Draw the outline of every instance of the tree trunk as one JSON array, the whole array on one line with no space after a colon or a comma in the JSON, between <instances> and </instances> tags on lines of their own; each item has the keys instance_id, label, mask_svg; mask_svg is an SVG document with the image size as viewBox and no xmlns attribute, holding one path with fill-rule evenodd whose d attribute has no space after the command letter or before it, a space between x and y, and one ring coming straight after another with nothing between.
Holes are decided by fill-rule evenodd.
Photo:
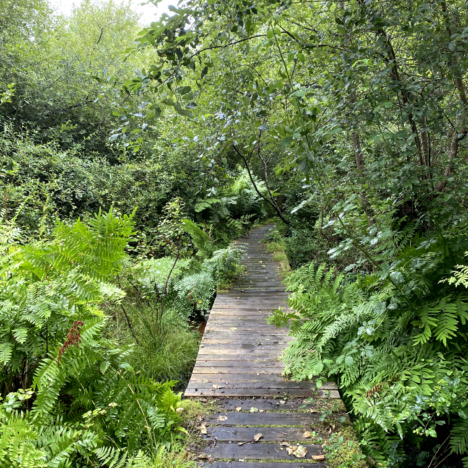
<instances>
[{"instance_id":1,"label":"tree trunk","mask_svg":"<svg viewBox=\"0 0 468 468\"><path fill-rule=\"evenodd\" d=\"M360 192L360 197L361 205L368 219L369 224L374 223L374 215L371 207L366 197L364 186L365 182L364 162L360 140L359 132L354 131L352 135L353 140L353 144L355 156L356 166L359 173L361 189Z\"/></svg>"}]
</instances>

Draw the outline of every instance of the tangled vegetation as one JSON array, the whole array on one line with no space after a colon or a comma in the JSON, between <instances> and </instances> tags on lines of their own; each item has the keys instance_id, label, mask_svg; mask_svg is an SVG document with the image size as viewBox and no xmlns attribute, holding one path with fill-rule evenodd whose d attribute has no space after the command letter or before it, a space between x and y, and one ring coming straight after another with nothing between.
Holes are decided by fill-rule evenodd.
<instances>
[{"instance_id":1,"label":"tangled vegetation","mask_svg":"<svg viewBox=\"0 0 468 468\"><path fill-rule=\"evenodd\" d=\"M467 233L468 119L467 77L468 11L463 0L314 0L184 0L168 14L143 27L128 1L84 0L67 19L56 13L46 0L6 0L0 3L0 316L1 406L0 465L17 467L124 466L185 468L193 464L184 448L187 409L178 394L187 380L198 349L199 334L194 325L210 307L217 290L228 286L239 273L239 252L229 244L260 220L275 216L277 228L269 234L270 249L283 264L295 316L276 310L269 322L290 328L296 339L284 354L288 372L296 378L336 379L369 465L388 467L457 468L468 465L467 359L468 323Z\"/></svg>"}]
</instances>

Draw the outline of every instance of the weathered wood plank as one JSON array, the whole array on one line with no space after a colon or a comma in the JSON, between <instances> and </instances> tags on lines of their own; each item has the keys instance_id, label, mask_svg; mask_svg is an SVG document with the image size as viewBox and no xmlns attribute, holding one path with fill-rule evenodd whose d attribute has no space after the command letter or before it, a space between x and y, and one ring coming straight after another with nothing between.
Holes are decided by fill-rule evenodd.
<instances>
[{"instance_id":1,"label":"weathered wood plank","mask_svg":"<svg viewBox=\"0 0 468 468\"><path fill-rule=\"evenodd\" d=\"M315 413L297 412L225 412L211 416L206 420L210 424L220 426L227 426L238 425L247 426L252 425L256 426L260 425L269 426L299 426L315 424L319 421L319 414ZM256 407L253 403L252 407Z\"/></svg>"},{"instance_id":2,"label":"weathered wood plank","mask_svg":"<svg viewBox=\"0 0 468 468\"><path fill-rule=\"evenodd\" d=\"M238 369L236 370L235 366L231 367L224 367L212 366L210 367L198 366L193 369L193 374L203 373L204 374L211 374L228 375L234 372L238 372ZM273 375L280 375L284 370L280 367L276 367L270 366L268 367L260 367L243 369L243 373L250 373L258 375L268 374ZM233 396L238 396L237 394Z\"/></svg>"},{"instance_id":3,"label":"weathered wood plank","mask_svg":"<svg viewBox=\"0 0 468 468\"><path fill-rule=\"evenodd\" d=\"M210 374L197 374L192 376L191 382L199 382L218 383L225 382L223 383L234 382L246 381L255 382L262 382L277 381L280 377L277 375L262 375L238 373L234 373L227 376L214 376Z\"/></svg>"},{"instance_id":4,"label":"weathered wood plank","mask_svg":"<svg viewBox=\"0 0 468 468\"><path fill-rule=\"evenodd\" d=\"M241 337L223 338L217 337L210 338L206 337L202 339L202 345L206 347L206 346L211 345L237 345L250 343L254 343L256 344L261 343L262 345L271 344L280 345L281 347L285 347L294 339L290 337L278 338L270 337L272 338L261 338L256 336L254 337Z\"/></svg>"},{"instance_id":5,"label":"weathered wood plank","mask_svg":"<svg viewBox=\"0 0 468 468\"><path fill-rule=\"evenodd\" d=\"M279 462L255 462L217 461L213 461L205 464L203 467L210 468L324 468L327 466L324 464L315 462L311 463L305 463L303 462L295 464L292 464L288 462L283 463ZM294 465L298 465L297 467Z\"/></svg>"},{"instance_id":6,"label":"weathered wood plank","mask_svg":"<svg viewBox=\"0 0 468 468\"><path fill-rule=\"evenodd\" d=\"M248 444L241 446L234 444L221 443L212 448L208 448L204 451L215 458L235 460L243 459L246 460L250 459L251 460L272 459L298 461L295 457L288 454L285 449L278 444ZM311 459L313 455L318 455L323 453L322 447L319 445L307 445L303 445L307 450L307 454L304 459Z\"/></svg>"},{"instance_id":7,"label":"weathered wood plank","mask_svg":"<svg viewBox=\"0 0 468 468\"><path fill-rule=\"evenodd\" d=\"M216 437L218 442L229 441L233 441L237 442L242 441L253 441L256 434L261 433L262 435L261 442L278 441L302 441L303 444L309 442L310 444L310 435L308 438L304 437L305 428L291 427L225 427L213 426L208 429L208 434L206 438Z\"/></svg>"},{"instance_id":8,"label":"weathered wood plank","mask_svg":"<svg viewBox=\"0 0 468 468\"><path fill-rule=\"evenodd\" d=\"M253 406L260 410L273 411L306 411L311 409L315 409L316 405L315 401L312 403L307 402L309 399L301 398L289 400L259 398L251 399L228 399L220 400L219 405L222 408L227 411L235 411L237 407L242 409L239 411L249 411ZM270 376L274 378L276 376Z\"/></svg>"},{"instance_id":9,"label":"weathered wood plank","mask_svg":"<svg viewBox=\"0 0 468 468\"><path fill-rule=\"evenodd\" d=\"M322 391L324 390L317 391L306 389L192 389L188 389L185 393L186 397L212 396L215 397L249 397L253 396L260 397L272 397L276 396L280 398L288 398L305 397L339 399L340 396L338 391Z\"/></svg>"},{"instance_id":10,"label":"weathered wood plank","mask_svg":"<svg viewBox=\"0 0 468 468\"><path fill-rule=\"evenodd\" d=\"M314 390L317 388L315 382L291 382L278 379L275 381L257 381L253 382L244 380L240 381L233 381L230 379L226 382L216 386L222 389L238 389L236 388L245 389L309 389ZM191 382L188 387L189 390L195 387L209 389L213 388L213 384L208 382ZM321 390L337 390L336 384L328 382L322 385Z\"/></svg>"}]
</instances>

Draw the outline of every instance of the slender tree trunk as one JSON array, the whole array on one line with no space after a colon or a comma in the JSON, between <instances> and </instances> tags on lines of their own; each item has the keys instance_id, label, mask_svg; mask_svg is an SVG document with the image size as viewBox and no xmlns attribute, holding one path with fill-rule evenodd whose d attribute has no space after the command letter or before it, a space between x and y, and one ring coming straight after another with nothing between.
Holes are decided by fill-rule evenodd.
<instances>
[{"instance_id":1,"label":"slender tree trunk","mask_svg":"<svg viewBox=\"0 0 468 468\"><path fill-rule=\"evenodd\" d=\"M364 186L365 184L365 169L364 162L361 145L359 133L355 131L352 135L353 140L353 144L355 156L356 166L359 173L361 189L360 192L360 197L361 205L368 219L369 224L374 223L374 215L371 207L366 197Z\"/></svg>"},{"instance_id":2,"label":"slender tree trunk","mask_svg":"<svg viewBox=\"0 0 468 468\"><path fill-rule=\"evenodd\" d=\"M405 85L400 76L396 54L389 36L383 28L381 28L376 31L376 35L382 37L385 43L385 61L390 65L391 77L397 83L400 90L400 94L404 108L410 106L410 95ZM417 125L412 112L408 112L408 119L412 132L414 136L420 163L421 166L426 166L422 144ZM369 9L367 4L362 0L357 0L364 9Z\"/></svg>"},{"instance_id":3,"label":"slender tree trunk","mask_svg":"<svg viewBox=\"0 0 468 468\"><path fill-rule=\"evenodd\" d=\"M374 217L369 203L366 196L366 192L364 188L365 182L365 168L364 161L360 139L360 136L357 130L354 130L352 134L353 146L355 157L356 167L358 171L360 179L361 190L360 191L360 197L361 205L368 219L369 224L374 223ZM353 90L351 97L351 103L354 104L355 102L355 93ZM350 38L346 35L346 45L349 49L350 42ZM341 10L344 11L344 2L340 0L339 5Z\"/></svg>"},{"instance_id":4,"label":"slender tree trunk","mask_svg":"<svg viewBox=\"0 0 468 468\"><path fill-rule=\"evenodd\" d=\"M290 225L290 223L284 218L283 214L277 205L272 201L268 198L263 195L259 190L251 173L249 165L247 160L245 157L238 149L235 145L231 145L235 151L243 160L252 184L258 195L262 198L274 208L280 218L285 224Z\"/></svg>"},{"instance_id":5,"label":"slender tree trunk","mask_svg":"<svg viewBox=\"0 0 468 468\"><path fill-rule=\"evenodd\" d=\"M134 331L132 324L128 315L125 308L124 308L123 304L120 304L127 322L127 324L131 333L137 344L140 344L138 339Z\"/></svg>"},{"instance_id":6,"label":"slender tree trunk","mask_svg":"<svg viewBox=\"0 0 468 468\"><path fill-rule=\"evenodd\" d=\"M454 160L458 157L459 145L460 141L466 136L466 132L459 133L456 128L454 129L450 129L448 136L448 147L447 151L448 157L448 164L446 167L444 174L444 179L437 186L435 190L439 193L445 189L447 182L447 178L453 174L453 170ZM459 118L457 122L457 127L460 122Z\"/></svg>"}]
</instances>

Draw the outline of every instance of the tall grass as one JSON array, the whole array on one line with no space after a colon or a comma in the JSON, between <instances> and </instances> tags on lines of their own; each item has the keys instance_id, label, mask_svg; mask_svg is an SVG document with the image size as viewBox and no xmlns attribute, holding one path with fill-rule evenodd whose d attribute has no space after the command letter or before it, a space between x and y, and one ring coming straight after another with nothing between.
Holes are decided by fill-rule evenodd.
<instances>
[{"instance_id":1,"label":"tall grass","mask_svg":"<svg viewBox=\"0 0 468 468\"><path fill-rule=\"evenodd\" d=\"M157 307L149 302L124 300L123 306L133 329L133 335L130 331L122 308L116 308L112 313L117 319L111 332L117 336L119 340L128 343L136 343L129 359L130 363L135 370L159 382L174 380L179 382L178 388L183 388L189 380L198 352L201 336L198 331L191 328L187 321L176 312L171 310L165 311L163 317L158 320Z\"/></svg>"}]
</instances>

